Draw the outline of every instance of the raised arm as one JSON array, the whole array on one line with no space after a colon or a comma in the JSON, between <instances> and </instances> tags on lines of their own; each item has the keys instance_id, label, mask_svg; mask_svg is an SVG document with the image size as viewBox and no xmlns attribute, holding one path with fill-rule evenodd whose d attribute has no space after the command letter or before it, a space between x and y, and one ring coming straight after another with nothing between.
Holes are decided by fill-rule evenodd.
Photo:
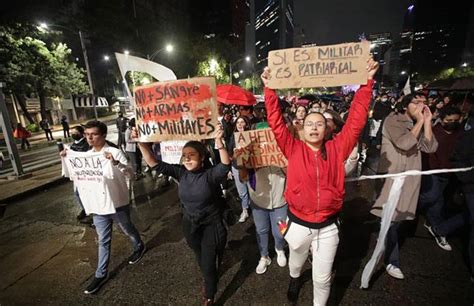
<instances>
[{"instance_id":1,"label":"raised arm","mask_svg":"<svg viewBox=\"0 0 474 306\"><path fill-rule=\"evenodd\" d=\"M221 163L225 165L230 165L231 162L229 154L224 145L223 140L224 131L222 125L220 125L216 133L215 142L216 147L219 152Z\"/></svg>"},{"instance_id":2,"label":"raised arm","mask_svg":"<svg viewBox=\"0 0 474 306\"><path fill-rule=\"evenodd\" d=\"M270 75L270 71L268 67L266 67L261 77L264 84L265 108L266 106L267 116L268 122L275 136L278 145L281 150L287 159L289 158L297 140L292 136L284 120L283 121L283 116L279 106L277 94L272 89L268 88L268 82Z\"/></svg>"},{"instance_id":3,"label":"raised arm","mask_svg":"<svg viewBox=\"0 0 474 306\"><path fill-rule=\"evenodd\" d=\"M374 83L373 78L378 69L378 63L371 58L369 58L367 67L368 73L368 80L366 85L362 85L356 93L350 108L347 120L341 131L334 140L337 148L341 148L339 152L342 160L346 160L352 151L368 119L368 110L372 95L372 87Z\"/></svg>"}]
</instances>

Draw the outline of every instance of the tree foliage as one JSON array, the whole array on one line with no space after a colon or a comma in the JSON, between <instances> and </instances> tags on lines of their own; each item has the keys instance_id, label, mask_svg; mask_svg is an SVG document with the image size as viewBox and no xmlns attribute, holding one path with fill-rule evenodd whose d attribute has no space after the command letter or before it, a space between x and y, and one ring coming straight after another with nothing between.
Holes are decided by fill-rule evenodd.
<instances>
[{"instance_id":1,"label":"tree foliage","mask_svg":"<svg viewBox=\"0 0 474 306\"><path fill-rule=\"evenodd\" d=\"M197 76L214 76L217 84L230 83L230 78L229 74L227 71L227 63L223 59L216 55L208 55L206 59L198 63L198 67Z\"/></svg>"},{"instance_id":2,"label":"tree foliage","mask_svg":"<svg viewBox=\"0 0 474 306\"><path fill-rule=\"evenodd\" d=\"M439 80L443 79L458 78L463 77L467 77L474 76L474 68L472 67L460 67L456 68L449 68L442 71L434 78Z\"/></svg>"},{"instance_id":3,"label":"tree foliage","mask_svg":"<svg viewBox=\"0 0 474 306\"><path fill-rule=\"evenodd\" d=\"M85 74L83 69L79 68L71 59L71 51L64 43L53 43L48 46L41 38L41 33L34 26L17 24L12 26L0 26L0 74L7 85L7 90L13 93L17 98L23 111L31 123L34 120L29 115L24 104L25 97L33 93L38 95L40 102L41 114L43 118L46 116L46 97L51 95L62 96L67 96L73 94L82 94L88 92L88 89L84 79Z\"/></svg>"}]
</instances>

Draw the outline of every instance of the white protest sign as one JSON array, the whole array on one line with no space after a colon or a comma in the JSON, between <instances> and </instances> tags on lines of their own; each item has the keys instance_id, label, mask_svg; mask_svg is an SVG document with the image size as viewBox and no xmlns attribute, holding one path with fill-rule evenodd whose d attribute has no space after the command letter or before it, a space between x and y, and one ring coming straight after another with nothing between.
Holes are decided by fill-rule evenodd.
<instances>
[{"instance_id":1,"label":"white protest sign","mask_svg":"<svg viewBox=\"0 0 474 306\"><path fill-rule=\"evenodd\" d=\"M67 156L62 159L62 171L64 176L70 178L74 181L74 185L78 190L81 201L87 214L95 213L98 214L112 214L116 212L112 202L104 200L107 196L106 179L112 180L114 178L111 161L105 158L104 153L98 152L82 152L68 151Z\"/></svg>"},{"instance_id":2,"label":"white protest sign","mask_svg":"<svg viewBox=\"0 0 474 306\"><path fill-rule=\"evenodd\" d=\"M172 164L179 164L181 160L182 152L182 150L187 141L183 141L179 140L177 141L164 141L160 143L160 145L162 160L167 163Z\"/></svg>"}]
</instances>

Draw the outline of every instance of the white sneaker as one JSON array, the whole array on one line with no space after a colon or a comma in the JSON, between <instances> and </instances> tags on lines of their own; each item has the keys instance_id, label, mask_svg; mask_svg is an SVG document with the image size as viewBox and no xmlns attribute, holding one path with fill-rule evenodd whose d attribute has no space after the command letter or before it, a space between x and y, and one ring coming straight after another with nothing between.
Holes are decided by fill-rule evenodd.
<instances>
[{"instance_id":1,"label":"white sneaker","mask_svg":"<svg viewBox=\"0 0 474 306\"><path fill-rule=\"evenodd\" d=\"M241 214L239 218L239 222L241 223L244 223L247 219L249 216L247 209L243 209Z\"/></svg>"},{"instance_id":2,"label":"white sneaker","mask_svg":"<svg viewBox=\"0 0 474 306\"><path fill-rule=\"evenodd\" d=\"M386 268L386 272L391 276L397 279L404 279L404 275L401 270L401 269L391 264L388 264Z\"/></svg>"},{"instance_id":3,"label":"white sneaker","mask_svg":"<svg viewBox=\"0 0 474 306\"><path fill-rule=\"evenodd\" d=\"M271 259L266 257L261 257L260 261L259 262L257 267L256 268L256 273L258 274L262 274L266 272L267 268L271 263Z\"/></svg>"},{"instance_id":4,"label":"white sneaker","mask_svg":"<svg viewBox=\"0 0 474 306\"><path fill-rule=\"evenodd\" d=\"M428 229L429 233L435 238L435 240L439 247L446 251L452 251L452 247L451 246L447 240L446 237L439 235L432 226L430 226L426 221L424 224L424 227Z\"/></svg>"},{"instance_id":5,"label":"white sneaker","mask_svg":"<svg viewBox=\"0 0 474 306\"><path fill-rule=\"evenodd\" d=\"M277 256L277 262L280 267L285 267L287 264L287 259L284 250L279 250L275 249Z\"/></svg>"}]
</instances>

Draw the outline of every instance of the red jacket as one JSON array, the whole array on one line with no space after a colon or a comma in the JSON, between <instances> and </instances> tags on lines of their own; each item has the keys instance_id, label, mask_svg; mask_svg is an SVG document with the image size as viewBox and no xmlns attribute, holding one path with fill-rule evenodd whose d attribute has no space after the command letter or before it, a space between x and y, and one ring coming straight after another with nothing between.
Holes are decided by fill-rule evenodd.
<instances>
[{"instance_id":1,"label":"red jacket","mask_svg":"<svg viewBox=\"0 0 474 306\"><path fill-rule=\"evenodd\" d=\"M350 154L358 140L360 134L366 123L368 115L368 109L371 98L373 81L369 80L367 85L363 85L356 93L350 109L348 118L342 130L333 139L326 142L326 161L321 156L320 151L315 152L302 141L294 138L291 134L283 119L278 102L278 98L273 90L266 87L264 91L268 122L275 135L277 143L288 161L287 182L285 193L285 197L289 205L289 209L292 214L301 220L312 223L321 223L341 210L345 191L344 186L344 179L345 175L344 162Z\"/></svg>"}]
</instances>

